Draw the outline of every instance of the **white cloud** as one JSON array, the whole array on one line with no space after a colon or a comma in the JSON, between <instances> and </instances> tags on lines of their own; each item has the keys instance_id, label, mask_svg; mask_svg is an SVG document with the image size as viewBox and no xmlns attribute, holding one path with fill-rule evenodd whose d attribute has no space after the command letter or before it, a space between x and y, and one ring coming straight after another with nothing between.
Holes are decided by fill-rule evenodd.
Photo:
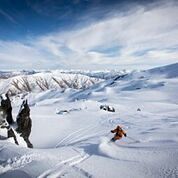
<instances>
[{"instance_id":1,"label":"white cloud","mask_svg":"<svg viewBox=\"0 0 178 178\"><path fill-rule=\"evenodd\" d=\"M22 68L62 68L60 67L69 68L82 68L87 69L106 68L149 67L156 65L161 65L174 62L178 62L178 52L176 52L178 48L178 8L177 4L171 3L169 4L160 5L148 9L142 6L138 7L133 11L124 16L119 14L99 22L94 23L76 30L72 30L64 32L59 32L51 33L45 36L41 36L37 38L29 40L28 43L29 45L18 42L8 42L0 41L0 60L3 61L0 65L2 67L8 66L11 63L17 64ZM114 48L118 46L118 51Z\"/></svg>"},{"instance_id":2,"label":"white cloud","mask_svg":"<svg viewBox=\"0 0 178 178\"><path fill-rule=\"evenodd\" d=\"M0 62L0 67L6 69L21 69L25 68L30 69L38 69L45 66L46 65L47 66L52 63L50 62L54 59L53 58L50 54L44 52L37 48L33 45L26 45L22 43L18 42L14 42L10 41L11 42L5 41L0 41L0 58L1 64Z\"/></svg>"}]
</instances>

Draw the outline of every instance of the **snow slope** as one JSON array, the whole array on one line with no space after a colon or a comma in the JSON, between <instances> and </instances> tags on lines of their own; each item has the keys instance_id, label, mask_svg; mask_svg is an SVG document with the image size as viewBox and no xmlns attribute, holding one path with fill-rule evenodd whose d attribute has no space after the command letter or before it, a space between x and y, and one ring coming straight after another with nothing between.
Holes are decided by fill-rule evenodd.
<instances>
[{"instance_id":1,"label":"snow slope","mask_svg":"<svg viewBox=\"0 0 178 178\"><path fill-rule=\"evenodd\" d=\"M178 64L153 69L146 71L134 71L122 77L114 76L111 78L96 84L86 89L80 90L67 89L63 91L56 89L49 90L38 93L30 93L24 97L29 99L31 107L31 116L33 123L32 132L30 138L35 148L31 149L20 147L13 144L7 140L0 140L0 177L4 178L15 177L29 178L36 177L47 177L51 178L62 177L74 178L79 177L115 178L119 177L134 178L147 178L178 177L178 93ZM118 124L122 126L129 136L115 143L109 141L113 135L110 130L115 128ZM18 112L19 106L22 101L20 97L14 96L12 99L14 119ZM116 111L112 113L98 109L103 103L114 107ZM140 111L136 110L140 107Z\"/></svg>"}]
</instances>

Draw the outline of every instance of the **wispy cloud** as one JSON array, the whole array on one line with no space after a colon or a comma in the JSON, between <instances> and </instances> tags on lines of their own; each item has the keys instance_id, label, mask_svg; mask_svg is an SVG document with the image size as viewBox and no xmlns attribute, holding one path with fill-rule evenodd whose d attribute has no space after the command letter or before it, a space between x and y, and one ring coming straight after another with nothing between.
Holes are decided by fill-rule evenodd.
<instances>
[{"instance_id":1,"label":"wispy cloud","mask_svg":"<svg viewBox=\"0 0 178 178\"><path fill-rule=\"evenodd\" d=\"M1 9L0 10L0 14L4 16L6 19L15 24L18 24L16 20L10 15L6 12Z\"/></svg>"},{"instance_id":2,"label":"wispy cloud","mask_svg":"<svg viewBox=\"0 0 178 178\"><path fill-rule=\"evenodd\" d=\"M171 3L161 4L148 9L143 6L138 6L127 15L115 14L101 21L93 23L89 25L82 26L78 29L60 32L50 33L44 36L40 36L29 40L25 43L15 42L8 42L0 41L0 60L4 62L0 66L7 69L9 65L13 63L22 68L79 68L88 69L111 68L137 68L148 67L176 62L178 62L178 16L178 5L172 2Z\"/></svg>"}]
</instances>

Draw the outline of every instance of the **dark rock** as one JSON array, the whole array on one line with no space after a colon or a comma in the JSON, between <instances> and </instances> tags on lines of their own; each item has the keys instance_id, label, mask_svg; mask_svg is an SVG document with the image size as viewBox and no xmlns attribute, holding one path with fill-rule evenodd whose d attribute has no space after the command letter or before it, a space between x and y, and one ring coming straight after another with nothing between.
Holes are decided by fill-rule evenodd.
<instances>
[{"instance_id":1,"label":"dark rock","mask_svg":"<svg viewBox=\"0 0 178 178\"><path fill-rule=\"evenodd\" d=\"M14 138L14 142L18 145L19 145L15 134L14 131L6 120L6 113L5 115L6 112L3 107L0 106L0 113L1 111L0 116L0 129L7 129L7 137L9 138L13 137L11 138Z\"/></svg>"},{"instance_id":2,"label":"dark rock","mask_svg":"<svg viewBox=\"0 0 178 178\"><path fill-rule=\"evenodd\" d=\"M12 108L10 99L7 93L6 92L5 97L2 97L1 95L1 106L4 111L6 115L6 119L9 124L15 123L14 122L12 116Z\"/></svg>"},{"instance_id":3,"label":"dark rock","mask_svg":"<svg viewBox=\"0 0 178 178\"><path fill-rule=\"evenodd\" d=\"M100 109L103 110L110 112L115 112L115 111L114 107L107 105L102 105L101 104Z\"/></svg>"},{"instance_id":4,"label":"dark rock","mask_svg":"<svg viewBox=\"0 0 178 178\"><path fill-rule=\"evenodd\" d=\"M30 132L31 134L32 121L30 117L30 111L29 104L28 106L27 100L24 100L21 106L19 113L17 117L17 126L18 126L16 130L19 134L20 132L20 136L23 137L26 142L28 147L31 148L33 148L33 146L29 140Z\"/></svg>"},{"instance_id":5,"label":"dark rock","mask_svg":"<svg viewBox=\"0 0 178 178\"><path fill-rule=\"evenodd\" d=\"M138 107L137 111L141 111L140 107L139 109Z\"/></svg>"}]
</instances>

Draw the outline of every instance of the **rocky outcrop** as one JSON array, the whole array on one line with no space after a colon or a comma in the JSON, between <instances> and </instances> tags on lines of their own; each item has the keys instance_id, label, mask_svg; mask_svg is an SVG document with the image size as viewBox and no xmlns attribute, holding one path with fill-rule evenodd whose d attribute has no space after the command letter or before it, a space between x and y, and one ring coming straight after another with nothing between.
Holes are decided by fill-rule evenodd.
<instances>
[{"instance_id":1,"label":"rocky outcrop","mask_svg":"<svg viewBox=\"0 0 178 178\"><path fill-rule=\"evenodd\" d=\"M17 117L17 127L16 131L20 134L21 137L23 137L29 148L33 148L33 146L31 142L29 140L30 132L31 134L32 121L30 117L30 110L27 100L24 100L22 104L18 114Z\"/></svg>"},{"instance_id":2,"label":"rocky outcrop","mask_svg":"<svg viewBox=\"0 0 178 178\"><path fill-rule=\"evenodd\" d=\"M33 146L31 142L29 141L29 137L31 133L32 123L32 121L30 117L30 109L26 99L24 100L20 108L19 112L17 116L16 124L10 125L13 123L15 123L12 118L12 111L11 102L9 98L8 94L6 94L1 96L0 114L0 129L5 129L7 130L5 138L13 138L15 144L20 145L19 143L21 143L23 139L24 141L23 147L24 145L24 144L28 146L26 147L33 148ZM17 125L17 129L16 127Z\"/></svg>"},{"instance_id":3,"label":"rocky outcrop","mask_svg":"<svg viewBox=\"0 0 178 178\"><path fill-rule=\"evenodd\" d=\"M12 108L10 99L8 95L8 93L1 95L1 107L6 115L5 114L6 120L9 124L12 124L14 122L12 116Z\"/></svg>"}]
</instances>

